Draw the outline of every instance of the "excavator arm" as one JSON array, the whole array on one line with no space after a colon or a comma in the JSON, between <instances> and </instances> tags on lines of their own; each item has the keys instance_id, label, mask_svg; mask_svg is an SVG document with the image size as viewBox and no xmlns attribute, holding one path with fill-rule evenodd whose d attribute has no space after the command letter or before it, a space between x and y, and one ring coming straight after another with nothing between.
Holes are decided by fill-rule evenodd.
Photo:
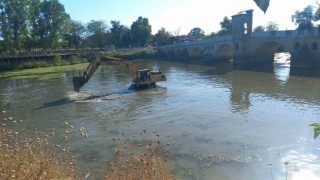
<instances>
[{"instance_id":1,"label":"excavator arm","mask_svg":"<svg viewBox=\"0 0 320 180\"><path fill-rule=\"evenodd\" d=\"M86 83L89 81L89 80L97 70L98 68L101 64L100 55L96 55L94 59L92 59L90 63L87 67L83 74L78 77L79 76L74 76L73 79L73 86L75 91L79 92L80 88ZM115 62L128 69L128 70L133 82L137 79L137 74L138 70L136 66L131 62L127 60L116 58L108 56L102 56L105 58L109 61Z\"/></svg>"},{"instance_id":2,"label":"excavator arm","mask_svg":"<svg viewBox=\"0 0 320 180\"><path fill-rule=\"evenodd\" d=\"M127 68L132 79L132 82L135 82L135 79L137 79L137 74L138 70L135 64L127 60L116 58L108 56L103 56L109 61L115 62L120 64L120 66Z\"/></svg>"},{"instance_id":3,"label":"excavator arm","mask_svg":"<svg viewBox=\"0 0 320 180\"><path fill-rule=\"evenodd\" d=\"M75 76L73 78L73 86L75 91L79 92L80 88L86 83L89 81L89 80L97 70L101 63L100 60L100 56L96 56L95 58L91 60L90 64L88 65L86 69L83 73L81 77L81 74L79 77Z\"/></svg>"}]
</instances>

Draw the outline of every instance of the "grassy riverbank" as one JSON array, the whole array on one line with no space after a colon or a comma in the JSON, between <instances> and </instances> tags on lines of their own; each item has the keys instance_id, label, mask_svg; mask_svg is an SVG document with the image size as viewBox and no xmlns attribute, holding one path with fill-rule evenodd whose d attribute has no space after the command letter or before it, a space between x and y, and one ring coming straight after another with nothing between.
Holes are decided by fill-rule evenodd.
<instances>
[{"instance_id":1,"label":"grassy riverbank","mask_svg":"<svg viewBox=\"0 0 320 180\"><path fill-rule=\"evenodd\" d=\"M81 70L85 69L88 63L82 63L73 65L56 66L46 67L30 69L18 70L8 71L0 73L0 78L38 78L43 76L44 75L52 74L50 75L56 74L62 72L64 72L76 70Z\"/></svg>"},{"instance_id":2,"label":"grassy riverbank","mask_svg":"<svg viewBox=\"0 0 320 180\"><path fill-rule=\"evenodd\" d=\"M12 71L16 70L31 69L47 67L60 66L73 65L87 62L89 61L85 58L78 56L75 55L68 58L69 59L62 60L60 55L56 54L53 59L41 60L28 60L16 62L10 62L4 63L6 62L1 62L0 67L0 72Z\"/></svg>"}]
</instances>

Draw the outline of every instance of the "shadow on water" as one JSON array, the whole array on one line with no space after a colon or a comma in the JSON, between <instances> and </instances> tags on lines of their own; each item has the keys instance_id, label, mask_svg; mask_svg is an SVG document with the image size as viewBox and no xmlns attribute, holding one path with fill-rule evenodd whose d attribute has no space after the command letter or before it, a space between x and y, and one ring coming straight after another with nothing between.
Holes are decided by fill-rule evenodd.
<instances>
[{"instance_id":1,"label":"shadow on water","mask_svg":"<svg viewBox=\"0 0 320 180\"><path fill-rule=\"evenodd\" d=\"M62 98L62 99L51 101L46 103L42 103L44 104L40 107L34 109L34 110L38 110L51 107L60 106L66 104L68 104L74 102L74 100L71 100L67 98Z\"/></svg>"},{"instance_id":2,"label":"shadow on water","mask_svg":"<svg viewBox=\"0 0 320 180\"><path fill-rule=\"evenodd\" d=\"M46 108L54 107L72 103L79 102L87 102L91 100L107 97L113 95L121 95L131 93L135 91L129 90L123 90L121 91L112 93L96 94L98 95L89 94L85 93L71 92L71 95L73 95L73 97L69 97L56 100L44 103L43 104L42 106L34 109L34 110L38 110Z\"/></svg>"},{"instance_id":3,"label":"shadow on water","mask_svg":"<svg viewBox=\"0 0 320 180\"><path fill-rule=\"evenodd\" d=\"M320 76L320 69L315 68L309 69L303 69L291 68L290 71L290 75L293 76L299 76L314 77L319 78Z\"/></svg>"},{"instance_id":4,"label":"shadow on water","mask_svg":"<svg viewBox=\"0 0 320 180\"><path fill-rule=\"evenodd\" d=\"M273 73L274 73L274 66L271 64L244 64L246 65L238 64L234 64L233 66L233 70L249 71L256 72Z\"/></svg>"},{"instance_id":5,"label":"shadow on water","mask_svg":"<svg viewBox=\"0 0 320 180\"><path fill-rule=\"evenodd\" d=\"M233 66L231 62L218 62L216 63L208 65L213 68L209 70L207 70L202 72L201 74L206 75L221 75L231 72L233 70Z\"/></svg>"}]
</instances>

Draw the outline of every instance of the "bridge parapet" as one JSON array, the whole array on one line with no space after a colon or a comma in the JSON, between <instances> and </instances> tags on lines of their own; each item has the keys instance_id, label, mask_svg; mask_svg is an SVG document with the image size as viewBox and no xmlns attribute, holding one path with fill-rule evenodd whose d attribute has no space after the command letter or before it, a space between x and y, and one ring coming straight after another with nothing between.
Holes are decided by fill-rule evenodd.
<instances>
[{"instance_id":1,"label":"bridge parapet","mask_svg":"<svg viewBox=\"0 0 320 180\"><path fill-rule=\"evenodd\" d=\"M301 31L297 30L287 30L279 31L261 32L252 32L252 36L251 37L257 38L262 37L260 38L267 37L305 37L320 36L320 29L318 28L314 28L316 29L309 30L305 30Z\"/></svg>"},{"instance_id":2,"label":"bridge parapet","mask_svg":"<svg viewBox=\"0 0 320 180\"><path fill-rule=\"evenodd\" d=\"M218 36L211 38L202 40L198 40L183 42L169 45L165 45L158 48L164 49L169 48L181 47L192 46L193 46L209 44L212 44L221 42L225 42L232 41L232 36L230 35L226 35L228 36Z\"/></svg>"}]
</instances>

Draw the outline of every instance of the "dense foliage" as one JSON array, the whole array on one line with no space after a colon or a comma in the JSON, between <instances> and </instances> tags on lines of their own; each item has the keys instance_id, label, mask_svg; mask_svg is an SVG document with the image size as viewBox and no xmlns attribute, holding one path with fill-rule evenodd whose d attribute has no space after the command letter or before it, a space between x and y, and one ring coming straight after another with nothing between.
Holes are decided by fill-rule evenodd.
<instances>
[{"instance_id":1,"label":"dense foliage","mask_svg":"<svg viewBox=\"0 0 320 180\"><path fill-rule=\"evenodd\" d=\"M296 11L294 15L292 15L292 20L297 26L298 24L298 30L312 29L314 27L313 22L312 22L314 18L313 13L313 9L311 5L305 7L303 11Z\"/></svg>"},{"instance_id":2,"label":"dense foliage","mask_svg":"<svg viewBox=\"0 0 320 180\"><path fill-rule=\"evenodd\" d=\"M107 23L103 20L91 20L87 25L79 21L72 20L65 10L64 6L57 0L0 0L0 53L15 55L29 53L33 53L64 48L73 48L77 49L82 48L104 48L109 45L114 45L117 47L144 46L151 41L151 26L147 18L140 17L132 24L131 29L123 25L118 21L111 21L112 28L109 28Z\"/></svg>"},{"instance_id":3,"label":"dense foliage","mask_svg":"<svg viewBox=\"0 0 320 180\"><path fill-rule=\"evenodd\" d=\"M260 26L255 27L253 31L256 32L265 32L265 27L260 25Z\"/></svg>"},{"instance_id":4,"label":"dense foliage","mask_svg":"<svg viewBox=\"0 0 320 180\"><path fill-rule=\"evenodd\" d=\"M144 18L140 16L131 26L131 33L133 41L133 45L139 46L143 46L148 42L151 40L151 26L147 18Z\"/></svg>"},{"instance_id":5,"label":"dense foliage","mask_svg":"<svg viewBox=\"0 0 320 180\"><path fill-rule=\"evenodd\" d=\"M272 21L270 21L266 27L265 26L266 31L275 31L279 30L278 26L280 26L278 24Z\"/></svg>"},{"instance_id":6,"label":"dense foliage","mask_svg":"<svg viewBox=\"0 0 320 180\"><path fill-rule=\"evenodd\" d=\"M154 36L153 41L158 45L164 45L168 44L169 40L171 36L170 32L166 31L166 29L165 28L161 28Z\"/></svg>"},{"instance_id":7,"label":"dense foliage","mask_svg":"<svg viewBox=\"0 0 320 180\"><path fill-rule=\"evenodd\" d=\"M191 30L188 34L188 36L197 37L204 37L205 35L204 31L200 28L198 27L196 27L192 29Z\"/></svg>"}]
</instances>

